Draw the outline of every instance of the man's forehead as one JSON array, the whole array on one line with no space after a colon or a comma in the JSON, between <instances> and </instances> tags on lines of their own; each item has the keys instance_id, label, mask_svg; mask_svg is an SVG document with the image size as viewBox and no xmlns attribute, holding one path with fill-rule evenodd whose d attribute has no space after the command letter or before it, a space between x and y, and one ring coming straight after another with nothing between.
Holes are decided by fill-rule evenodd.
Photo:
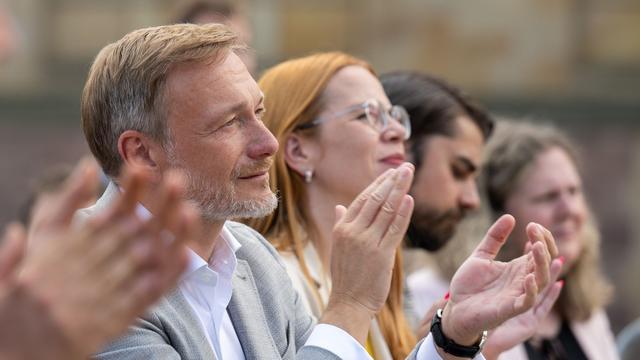
<instances>
[{"instance_id":1,"label":"man's forehead","mask_svg":"<svg viewBox=\"0 0 640 360\"><path fill-rule=\"evenodd\" d=\"M484 144L484 136L478 125L471 119L465 116L459 116L455 121L454 130L451 136L449 136L450 143L449 144L454 154L458 156L467 158L477 163L481 160Z\"/></svg>"},{"instance_id":2,"label":"man's forehead","mask_svg":"<svg viewBox=\"0 0 640 360\"><path fill-rule=\"evenodd\" d=\"M262 97L262 92L238 56L231 52L223 58L211 58L206 61L188 62L174 66L167 77L167 86L169 101L183 103L193 101L199 101L201 106L209 104L222 106L223 108L235 106L239 103L249 99L257 101Z\"/></svg>"}]
</instances>

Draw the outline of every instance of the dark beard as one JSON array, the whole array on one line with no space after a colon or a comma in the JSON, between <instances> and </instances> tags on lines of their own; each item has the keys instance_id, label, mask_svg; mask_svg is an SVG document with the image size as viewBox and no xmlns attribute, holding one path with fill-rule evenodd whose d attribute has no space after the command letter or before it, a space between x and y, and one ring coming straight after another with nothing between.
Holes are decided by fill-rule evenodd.
<instances>
[{"instance_id":1,"label":"dark beard","mask_svg":"<svg viewBox=\"0 0 640 360\"><path fill-rule=\"evenodd\" d=\"M412 216L407 232L406 246L410 248L420 248L430 252L434 252L439 250L445 246L454 235L456 226L464 216L464 212L452 210L439 215L429 210L416 208Z\"/></svg>"}]
</instances>

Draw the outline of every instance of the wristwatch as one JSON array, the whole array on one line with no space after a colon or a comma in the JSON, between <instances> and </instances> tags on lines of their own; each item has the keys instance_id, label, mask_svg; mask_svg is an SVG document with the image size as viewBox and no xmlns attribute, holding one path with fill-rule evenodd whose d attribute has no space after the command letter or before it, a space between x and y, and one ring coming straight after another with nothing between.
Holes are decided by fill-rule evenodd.
<instances>
[{"instance_id":1,"label":"wristwatch","mask_svg":"<svg viewBox=\"0 0 640 360\"><path fill-rule=\"evenodd\" d=\"M469 346L464 346L456 343L452 340L446 337L442 331L442 309L438 309L433 318L431 325L431 331L435 344L445 352L454 356L466 358L474 358L482 349L485 343L488 334L487 330L483 331L481 339L476 344Z\"/></svg>"}]
</instances>

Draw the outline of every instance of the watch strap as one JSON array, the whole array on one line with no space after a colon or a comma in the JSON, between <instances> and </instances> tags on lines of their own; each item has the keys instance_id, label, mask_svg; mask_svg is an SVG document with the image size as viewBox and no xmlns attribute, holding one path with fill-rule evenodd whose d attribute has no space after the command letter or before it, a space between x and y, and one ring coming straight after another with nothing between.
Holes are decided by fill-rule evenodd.
<instances>
[{"instance_id":1,"label":"watch strap","mask_svg":"<svg viewBox=\"0 0 640 360\"><path fill-rule=\"evenodd\" d=\"M481 350L487 336L487 331L483 331L482 337L476 344L469 346L460 345L445 336L442 330L442 309L438 309L434 315L431 326L431 331L435 344L447 353L457 357L470 358L474 358Z\"/></svg>"}]
</instances>

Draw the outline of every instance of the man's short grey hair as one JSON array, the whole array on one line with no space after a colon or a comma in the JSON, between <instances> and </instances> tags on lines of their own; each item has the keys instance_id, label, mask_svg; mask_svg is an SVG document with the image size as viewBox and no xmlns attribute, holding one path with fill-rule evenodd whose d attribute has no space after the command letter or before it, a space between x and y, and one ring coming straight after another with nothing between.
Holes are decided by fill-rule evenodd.
<instances>
[{"instance_id":1,"label":"man's short grey hair","mask_svg":"<svg viewBox=\"0 0 640 360\"><path fill-rule=\"evenodd\" d=\"M122 163L118 148L119 135L128 130L138 131L165 145L169 139L166 123L166 111L164 107L163 90L167 75L173 65L191 61L216 61L229 51L243 48L236 34L224 25L218 24L197 25L189 24L177 24L136 30L126 35L122 39L103 48L97 56L91 68L83 91L81 105L81 119L85 136L92 152L109 177L118 177Z\"/></svg>"}]
</instances>

